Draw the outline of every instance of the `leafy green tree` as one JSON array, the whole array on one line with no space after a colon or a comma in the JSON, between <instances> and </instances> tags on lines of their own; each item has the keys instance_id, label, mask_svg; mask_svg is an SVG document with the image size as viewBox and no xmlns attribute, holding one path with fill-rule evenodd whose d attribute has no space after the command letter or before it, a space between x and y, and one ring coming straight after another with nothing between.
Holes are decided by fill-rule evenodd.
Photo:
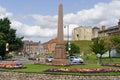
<instances>
[{"instance_id":1,"label":"leafy green tree","mask_svg":"<svg viewBox=\"0 0 120 80\"><path fill-rule=\"evenodd\" d=\"M67 42L66 47L66 51L69 51L69 56L70 55L72 55L80 53L80 48L76 45L73 43L72 42L69 46ZM68 50L68 45L70 49L71 50Z\"/></svg>"},{"instance_id":2,"label":"leafy green tree","mask_svg":"<svg viewBox=\"0 0 120 80\"><path fill-rule=\"evenodd\" d=\"M92 43L92 45L90 45L91 49L91 51L92 51L96 54L97 54L101 51L99 51L99 45L98 47L99 43L99 38L95 38Z\"/></svg>"},{"instance_id":3,"label":"leafy green tree","mask_svg":"<svg viewBox=\"0 0 120 80\"><path fill-rule=\"evenodd\" d=\"M114 46L112 41L112 37L108 37L110 36L102 38L104 39L105 45L109 53L110 62L111 60L112 62L111 52Z\"/></svg>"},{"instance_id":4,"label":"leafy green tree","mask_svg":"<svg viewBox=\"0 0 120 80\"><path fill-rule=\"evenodd\" d=\"M117 53L120 53L120 36L113 36L112 39L113 45L114 43L114 48L115 48Z\"/></svg>"},{"instance_id":5,"label":"leafy green tree","mask_svg":"<svg viewBox=\"0 0 120 80\"><path fill-rule=\"evenodd\" d=\"M116 46L120 43L120 36L114 36L112 37L112 41L115 47Z\"/></svg>"},{"instance_id":6,"label":"leafy green tree","mask_svg":"<svg viewBox=\"0 0 120 80\"><path fill-rule=\"evenodd\" d=\"M3 18L5 19L0 19L0 56L4 57L6 53L6 43L9 43L9 51L16 51L17 50L22 46L23 42L22 41L23 37L17 37L16 34L16 30L11 28L10 25L11 23L9 19L7 18Z\"/></svg>"},{"instance_id":7,"label":"leafy green tree","mask_svg":"<svg viewBox=\"0 0 120 80\"><path fill-rule=\"evenodd\" d=\"M120 43L119 43L116 48L116 52L119 53L120 53Z\"/></svg>"},{"instance_id":8,"label":"leafy green tree","mask_svg":"<svg viewBox=\"0 0 120 80\"><path fill-rule=\"evenodd\" d=\"M98 37L99 38L95 38L93 41L92 45L90 46L92 51L96 54L99 54L97 53L101 54L100 59L101 62L102 55L106 52L107 52L107 48L105 47L105 43L103 39Z\"/></svg>"},{"instance_id":9,"label":"leafy green tree","mask_svg":"<svg viewBox=\"0 0 120 80\"><path fill-rule=\"evenodd\" d=\"M3 50L2 52L1 50L5 48L4 47L3 45L5 45L4 42L5 44L5 40L2 38L4 38L4 34L0 32L0 53L1 55L0 56L4 55L3 54Z\"/></svg>"},{"instance_id":10,"label":"leafy green tree","mask_svg":"<svg viewBox=\"0 0 120 80\"><path fill-rule=\"evenodd\" d=\"M0 46L2 46L2 44L6 41L3 40L4 34L0 32Z\"/></svg>"}]
</instances>

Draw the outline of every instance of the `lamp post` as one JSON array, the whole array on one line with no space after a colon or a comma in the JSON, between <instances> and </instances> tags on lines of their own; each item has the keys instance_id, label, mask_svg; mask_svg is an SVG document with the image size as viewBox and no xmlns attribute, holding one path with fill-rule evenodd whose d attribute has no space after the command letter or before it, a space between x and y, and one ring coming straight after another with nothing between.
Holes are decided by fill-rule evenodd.
<instances>
[{"instance_id":1,"label":"lamp post","mask_svg":"<svg viewBox=\"0 0 120 80\"><path fill-rule=\"evenodd\" d=\"M99 53L97 54L98 62L97 64L100 65L100 57L101 55Z\"/></svg>"},{"instance_id":2,"label":"lamp post","mask_svg":"<svg viewBox=\"0 0 120 80\"><path fill-rule=\"evenodd\" d=\"M6 52L9 51L9 43L6 43Z\"/></svg>"},{"instance_id":3,"label":"lamp post","mask_svg":"<svg viewBox=\"0 0 120 80\"><path fill-rule=\"evenodd\" d=\"M69 25L66 25L65 28L67 28L67 35L68 45L68 49L67 53L69 54L69 53L71 49L70 43L71 45L69 38Z\"/></svg>"}]
</instances>

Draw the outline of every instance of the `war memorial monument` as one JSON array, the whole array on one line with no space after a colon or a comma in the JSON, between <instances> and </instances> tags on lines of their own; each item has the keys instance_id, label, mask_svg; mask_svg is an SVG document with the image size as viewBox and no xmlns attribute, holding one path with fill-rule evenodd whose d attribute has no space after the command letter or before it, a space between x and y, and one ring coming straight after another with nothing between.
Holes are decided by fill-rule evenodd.
<instances>
[{"instance_id":1,"label":"war memorial monument","mask_svg":"<svg viewBox=\"0 0 120 80\"><path fill-rule=\"evenodd\" d=\"M58 17L58 28L57 37L57 41L55 49L54 59L52 63L54 65L65 65L69 64L67 58L66 60L65 47L64 41L63 30L63 7L62 3L59 4Z\"/></svg>"}]
</instances>

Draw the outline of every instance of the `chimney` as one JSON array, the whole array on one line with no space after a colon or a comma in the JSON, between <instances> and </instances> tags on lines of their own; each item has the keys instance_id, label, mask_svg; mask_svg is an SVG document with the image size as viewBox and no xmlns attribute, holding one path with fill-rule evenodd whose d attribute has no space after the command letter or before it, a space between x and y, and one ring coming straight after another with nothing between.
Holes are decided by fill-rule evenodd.
<instances>
[{"instance_id":1,"label":"chimney","mask_svg":"<svg viewBox=\"0 0 120 80\"><path fill-rule=\"evenodd\" d=\"M106 26L102 25L102 30L105 30L106 28Z\"/></svg>"}]
</instances>

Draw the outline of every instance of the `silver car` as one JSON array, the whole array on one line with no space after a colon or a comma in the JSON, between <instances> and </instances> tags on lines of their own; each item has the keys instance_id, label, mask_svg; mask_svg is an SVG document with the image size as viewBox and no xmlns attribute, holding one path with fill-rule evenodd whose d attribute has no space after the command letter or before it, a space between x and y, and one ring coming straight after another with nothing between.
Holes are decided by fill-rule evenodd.
<instances>
[{"instance_id":1,"label":"silver car","mask_svg":"<svg viewBox=\"0 0 120 80\"><path fill-rule=\"evenodd\" d=\"M52 60L55 59L51 56L46 56L46 62L52 62Z\"/></svg>"}]
</instances>

